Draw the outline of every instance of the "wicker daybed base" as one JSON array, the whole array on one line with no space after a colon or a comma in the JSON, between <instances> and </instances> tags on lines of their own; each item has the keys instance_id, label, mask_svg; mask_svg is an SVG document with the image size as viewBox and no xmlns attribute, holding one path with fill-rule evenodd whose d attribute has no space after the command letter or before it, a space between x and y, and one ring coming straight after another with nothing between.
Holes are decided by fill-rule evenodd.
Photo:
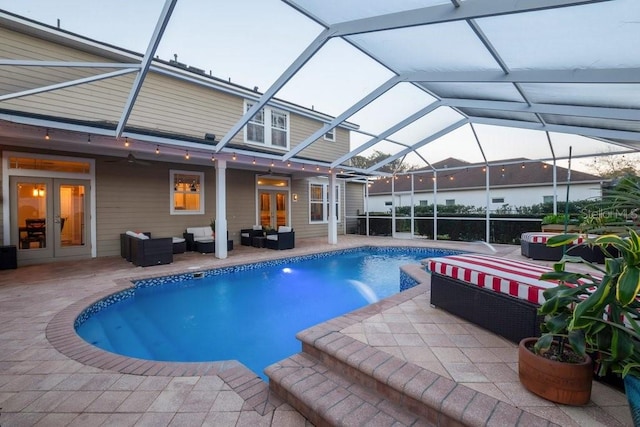
<instances>
[{"instance_id":1,"label":"wicker daybed base","mask_svg":"<svg viewBox=\"0 0 640 427\"><path fill-rule=\"evenodd\" d=\"M488 330L514 342L519 342L522 338L540 335L540 325L544 318L537 313L538 305L497 292L476 286L451 277L431 272L431 304Z\"/></svg>"}]
</instances>

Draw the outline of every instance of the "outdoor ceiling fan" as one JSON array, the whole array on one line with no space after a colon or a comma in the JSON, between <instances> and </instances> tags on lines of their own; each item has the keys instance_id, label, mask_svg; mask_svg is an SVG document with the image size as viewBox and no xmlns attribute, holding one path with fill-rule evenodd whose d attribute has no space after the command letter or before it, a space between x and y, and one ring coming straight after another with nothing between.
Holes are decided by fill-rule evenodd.
<instances>
[{"instance_id":1,"label":"outdoor ceiling fan","mask_svg":"<svg viewBox=\"0 0 640 427\"><path fill-rule=\"evenodd\" d=\"M150 162L138 159L130 152L129 152L127 156L128 157L111 160L107 160L104 162L112 163L121 162L125 162L131 164L146 166L150 165Z\"/></svg>"}]
</instances>

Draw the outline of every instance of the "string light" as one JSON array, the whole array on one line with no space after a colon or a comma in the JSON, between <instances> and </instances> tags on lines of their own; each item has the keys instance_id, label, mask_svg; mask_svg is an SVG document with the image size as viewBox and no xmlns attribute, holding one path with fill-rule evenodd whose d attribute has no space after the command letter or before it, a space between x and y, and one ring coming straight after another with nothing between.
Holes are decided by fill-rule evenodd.
<instances>
[{"instance_id":1,"label":"string light","mask_svg":"<svg viewBox=\"0 0 640 427\"><path fill-rule=\"evenodd\" d=\"M49 133L49 129L46 129L45 138L44 136L45 140L49 140L50 138Z\"/></svg>"},{"instance_id":2,"label":"string light","mask_svg":"<svg viewBox=\"0 0 640 427\"><path fill-rule=\"evenodd\" d=\"M291 165L291 164L289 161L287 164L287 167L290 167Z\"/></svg>"},{"instance_id":3,"label":"string light","mask_svg":"<svg viewBox=\"0 0 640 427\"><path fill-rule=\"evenodd\" d=\"M88 134L87 143L91 143L91 136L92 135Z\"/></svg>"},{"instance_id":4,"label":"string light","mask_svg":"<svg viewBox=\"0 0 640 427\"><path fill-rule=\"evenodd\" d=\"M157 155L161 153L160 152L159 146L157 146L155 152Z\"/></svg>"},{"instance_id":5,"label":"string light","mask_svg":"<svg viewBox=\"0 0 640 427\"><path fill-rule=\"evenodd\" d=\"M526 168L525 167L525 163L523 162L521 166L522 169Z\"/></svg>"},{"instance_id":6,"label":"string light","mask_svg":"<svg viewBox=\"0 0 640 427\"><path fill-rule=\"evenodd\" d=\"M129 142L128 137L125 137L125 147L129 147Z\"/></svg>"},{"instance_id":7,"label":"string light","mask_svg":"<svg viewBox=\"0 0 640 427\"><path fill-rule=\"evenodd\" d=\"M316 171L319 171L320 169L320 168L318 165L316 168Z\"/></svg>"},{"instance_id":8,"label":"string light","mask_svg":"<svg viewBox=\"0 0 640 427\"><path fill-rule=\"evenodd\" d=\"M254 166L256 163L256 161L254 157L252 163Z\"/></svg>"},{"instance_id":9,"label":"string light","mask_svg":"<svg viewBox=\"0 0 640 427\"><path fill-rule=\"evenodd\" d=\"M190 157L189 152L187 149L185 156L185 159L188 160L189 160Z\"/></svg>"},{"instance_id":10,"label":"string light","mask_svg":"<svg viewBox=\"0 0 640 427\"><path fill-rule=\"evenodd\" d=\"M213 153L211 156L211 161L214 162L215 162L215 157Z\"/></svg>"},{"instance_id":11,"label":"string light","mask_svg":"<svg viewBox=\"0 0 640 427\"><path fill-rule=\"evenodd\" d=\"M232 161L233 159L235 161L237 158L235 152L232 157Z\"/></svg>"},{"instance_id":12,"label":"string light","mask_svg":"<svg viewBox=\"0 0 640 427\"><path fill-rule=\"evenodd\" d=\"M305 170L305 165L303 164L301 168L303 170Z\"/></svg>"}]
</instances>

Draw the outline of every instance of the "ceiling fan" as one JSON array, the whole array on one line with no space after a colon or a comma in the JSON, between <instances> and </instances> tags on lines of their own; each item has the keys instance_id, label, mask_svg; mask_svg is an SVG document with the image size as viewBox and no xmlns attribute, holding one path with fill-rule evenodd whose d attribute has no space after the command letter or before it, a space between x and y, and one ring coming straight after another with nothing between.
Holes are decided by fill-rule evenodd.
<instances>
[{"instance_id":1,"label":"ceiling fan","mask_svg":"<svg viewBox=\"0 0 640 427\"><path fill-rule=\"evenodd\" d=\"M150 165L150 162L144 160L138 159L130 152L129 153L126 158L122 158L111 160L105 160L105 162L113 163L118 162L125 162L134 165L139 165L146 166Z\"/></svg>"}]
</instances>

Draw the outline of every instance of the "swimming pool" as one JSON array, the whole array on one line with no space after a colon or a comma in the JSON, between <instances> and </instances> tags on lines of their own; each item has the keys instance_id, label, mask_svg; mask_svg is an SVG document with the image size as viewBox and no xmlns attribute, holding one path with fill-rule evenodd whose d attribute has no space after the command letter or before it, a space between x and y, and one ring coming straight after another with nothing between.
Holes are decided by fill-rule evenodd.
<instances>
[{"instance_id":1,"label":"swimming pool","mask_svg":"<svg viewBox=\"0 0 640 427\"><path fill-rule=\"evenodd\" d=\"M75 323L76 331L84 340L105 350L127 356L158 361L193 361L238 360L266 380L263 371L265 367L300 351L300 344L295 338L296 333L311 326L359 308L400 291L400 265L409 264L428 257L457 253L453 251L423 248L360 248L258 263L134 282L134 287L103 299L84 310ZM405 280L404 286L411 286L410 280Z\"/></svg>"}]
</instances>

